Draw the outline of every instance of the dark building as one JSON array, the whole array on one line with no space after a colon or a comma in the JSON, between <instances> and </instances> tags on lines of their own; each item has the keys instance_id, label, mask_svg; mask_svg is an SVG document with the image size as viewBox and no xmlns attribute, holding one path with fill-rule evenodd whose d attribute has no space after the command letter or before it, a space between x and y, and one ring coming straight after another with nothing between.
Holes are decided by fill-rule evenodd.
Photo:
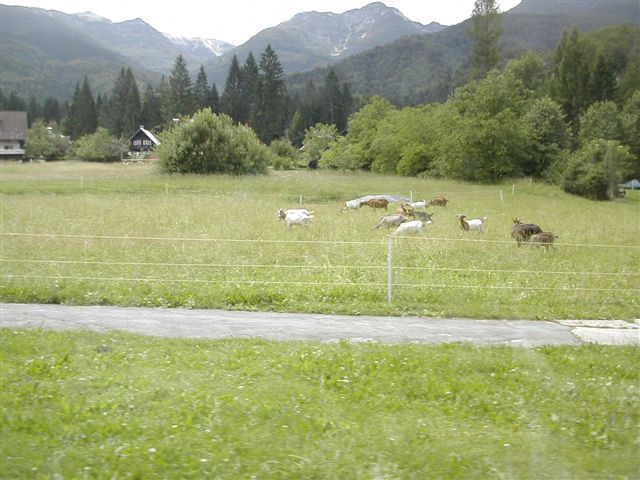
<instances>
[{"instance_id":1,"label":"dark building","mask_svg":"<svg viewBox=\"0 0 640 480\"><path fill-rule=\"evenodd\" d=\"M132 152L141 152L148 151L152 150L156 146L160 144L156 137L149 131L145 129L143 125L141 125L137 132L129 139L129 150Z\"/></svg>"},{"instance_id":2,"label":"dark building","mask_svg":"<svg viewBox=\"0 0 640 480\"><path fill-rule=\"evenodd\" d=\"M23 159L25 155L25 144L27 133L27 112L21 111L0 111L0 159Z\"/></svg>"}]
</instances>

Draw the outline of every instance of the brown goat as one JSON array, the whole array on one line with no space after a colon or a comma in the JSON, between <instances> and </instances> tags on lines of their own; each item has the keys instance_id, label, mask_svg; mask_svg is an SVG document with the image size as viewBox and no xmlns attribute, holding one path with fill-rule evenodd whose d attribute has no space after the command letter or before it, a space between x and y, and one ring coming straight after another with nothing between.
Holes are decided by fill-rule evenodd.
<instances>
[{"instance_id":1,"label":"brown goat","mask_svg":"<svg viewBox=\"0 0 640 480\"><path fill-rule=\"evenodd\" d=\"M403 203L397 208L396 213L401 214L409 214L413 212L414 212L415 208L411 206L411 205L407 203Z\"/></svg>"},{"instance_id":2,"label":"brown goat","mask_svg":"<svg viewBox=\"0 0 640 480\"><path fill-rule=\"evenodd\" d=\"M514 224L511 230L511 235L516 241L519 248L522 242L527 242L532 235L542 233L542 229L538 225L534 224L523 224L520 219L514 218L513 220Z\"/></svg>"},{"instance_id":3,"label":"brown goat","mask_svg":"<svg viewBox=\"0 0 640 480\"><path fill-rule=\"evenodd\" d=\"M441 206L446 207L447 204L449 200L442 196L436 196L429 200L430 201L426 204L429 206Z\"/></svg>"},{"instance_id":4,"label":"brown goat","mask_svg":"<svg viewBox=\"0 0 640 480\"><path fill-rule=\"evenodd\" d=\"M389 203L389 201L385 199L370 199L368 200L360 203L360 207L365 206L365 205L375 209L376 208L384 208L386 211Z\"/></svg>"},{"instance_id":5,"label":"brown goat","mask_svg":"<svg viewBox=\"0 0 640 480\"><path fill-rule=\"evenodd\" d=\"M550 232L543 232L531 235L529 239L529 243L533 246L542 246L548 249L550 247L555 248L553 244L556 238L558 238L556 235Z\"/></svg>"}]
</instances>

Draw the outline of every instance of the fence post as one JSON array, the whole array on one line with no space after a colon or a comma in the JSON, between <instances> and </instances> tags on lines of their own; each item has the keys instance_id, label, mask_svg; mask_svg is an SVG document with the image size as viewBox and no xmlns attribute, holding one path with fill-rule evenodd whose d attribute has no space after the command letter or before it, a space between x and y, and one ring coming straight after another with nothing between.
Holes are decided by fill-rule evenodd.
<instances>
[{"instance_id":1,"label":"fence post","mask_svg":"<svg viewBox=\"0 0 640 480\"><path fill-rule=\"evenodd\" d=\"M303 204L303 197L304 196L300 195L299 202L300 206L304 205Z\"/></svg>"},{"instance_id":2,"label":"fence post","mask_svg":"<svg viewBox=\"0 0 640 480\"><path fill-rule=\"evenodd\" d=\"M388 303L391 304L392 302L392 283L393 279L392 275L393 259L393 237L388 236L388 247L387 251L388 261L388 280L387 278L388 284L388 290L387 294L388 298Z\"/></svg>"}]
</instances>

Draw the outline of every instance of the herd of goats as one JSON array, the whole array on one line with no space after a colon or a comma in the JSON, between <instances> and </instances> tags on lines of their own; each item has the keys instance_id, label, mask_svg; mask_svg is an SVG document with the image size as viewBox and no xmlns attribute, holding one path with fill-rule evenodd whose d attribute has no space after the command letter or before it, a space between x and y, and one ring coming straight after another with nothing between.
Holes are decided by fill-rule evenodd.
<instances>
[{"instance_id":1,"label":"herd of goats","mask_svg":"<svg viewBox=\"0 0 640 480\"><path fill-rule=\"evenodd\" d=\"M432 224L432 214L420 210L431 206L445 207L449 201L444 196L437 196L427 201L412 202L397 196L384 195L370 196L372 195L345 202L341 212L367 207L387 210L390 203L396 201L403 201L394 214L386 215L381 218L373 228L377 229L381 227L394 228L393 236L400 236L415 234L423 235L425 225ZM527 223L522 223L520 219L514 217L510 235L517 243L518 247L525 243L535 246L554 247L553 244L557 236L550 232L544 232L537 224ZM303 208L287 209L279 208L277 214L278 218L285 221L287 227L291 228L297 225L307 227L313 218L313 212ZM465 231L481 231L488 218L469 218L463 214L458 214L457 216L461 229Z\"/></svg>"}]
</instances>

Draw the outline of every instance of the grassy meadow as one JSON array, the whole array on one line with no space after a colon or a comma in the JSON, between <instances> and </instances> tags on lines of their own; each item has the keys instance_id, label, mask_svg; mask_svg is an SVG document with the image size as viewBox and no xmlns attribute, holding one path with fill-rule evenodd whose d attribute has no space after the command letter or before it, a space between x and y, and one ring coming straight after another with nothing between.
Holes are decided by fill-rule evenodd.
<instances>
[{"instance_id":1,"label":"grassy meadow","mask_svg":"<svg viewBox=\"0 0 640 480\"><path fill-rule=\"evenodd\" d=\"M560 319L565 318L634 318L640 310L640 192L629 192L626 198L613 202L594 202L565 194L556 187L520 180L499 185L475 185L450 181L322 171L275 172L259 177L201 176L162 176L153 165L61 162L34 164L2 163L0 167L2 301L291 311L354 314L432 315L498 318ZM371 229L384 212L367 208L339 213L344 200L375 193L399 194L418 200L441 194L451 201L446 208L432 207L434 223L426 227L424 238L398 238L392 241L393 302L387 303L388 231ZM537 224L559 236L555 250L516 246L509 234L514 216ZM277 208L299 207L301 201L316 216L309 228L288 229L276 216ZM458 213L489 218L484 233L460 231L456 217Z\"/></svg>"},{"instance_id":2,"label":"grassy meadow","mask_svg":"<svg viewBox=\"0 0 640 480\"><path fill-rule=\"evenodd\" d=\"M640 348L600 346L525 348L440 345L325 344L247 340L208 341L143 337L122 333L61 332L3 329L0 378L0 479L98 478L263 479L509 479L597 480L639 478L640 462L638 451Z\"/></svg>"}]
</instances>

